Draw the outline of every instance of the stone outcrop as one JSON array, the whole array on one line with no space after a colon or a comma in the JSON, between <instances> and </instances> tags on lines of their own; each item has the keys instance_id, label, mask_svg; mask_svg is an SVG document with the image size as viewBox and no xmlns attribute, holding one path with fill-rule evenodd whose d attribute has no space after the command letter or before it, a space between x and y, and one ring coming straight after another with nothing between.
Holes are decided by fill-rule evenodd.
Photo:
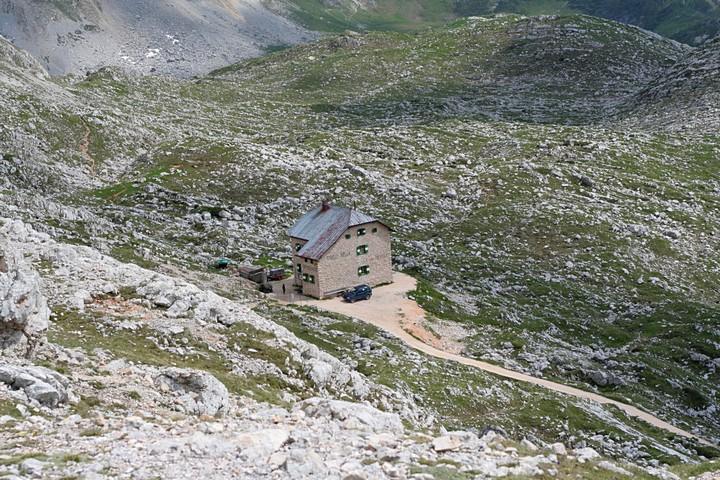
<instances>
[{"instance_id":1,"label":"stone outcrop","mask_svg":"<svg viewBox=\"0 0 720 480\"><path fill-rule=\"evenodd\" d=\"M384 412L368 405L336 400L320 398L312 398L297 404L295 408L303 411L306 415L316 418L326 418L342 422L345 428L377 432L388 432L399 433L403 432L403 426L400 418L397 414Z\"/></svg>"},{"instance_id":2,"label":"stone outcrop","mask_svg":"<svg viewBox=\"0 0 720 480\"><path fill-rule=\"evenodd\" d=\"M39 275L27 265L19 254L5 249L0 242L0 348L4 356L12 356L31 357L36 349L44 340L48 325L50 313L46 300L41 291L41 283Z\"/></svg>"},{"instance_id":3,"label":"stone outcrop","mask_svg":"<svg viewBox=\"0 0 720 480\"><path fill-rule=\"evenodd\" d=\"M34 366L17 366L5 364L0 364L0 383L7 385L11 390L22 390L30 401L35 401L44 406L55 407L68 402L70 396L68 389L70 383L68 379L59 373L44 367Z\"/></svg>"},{"instance_id":4,"label":"stone outcrop","mask_svg":"<svg viewBox=\"0 0 720 480\"><path fill-rule=\"evenodd\" d=\"M200 415L221 416L229 411L229 394L227 388L213 376L205 372L186 369L168 368L155 378L155 384L163 391L176 395L175 404L179 410L189 414Z\"/></svg>"}]
</instances>

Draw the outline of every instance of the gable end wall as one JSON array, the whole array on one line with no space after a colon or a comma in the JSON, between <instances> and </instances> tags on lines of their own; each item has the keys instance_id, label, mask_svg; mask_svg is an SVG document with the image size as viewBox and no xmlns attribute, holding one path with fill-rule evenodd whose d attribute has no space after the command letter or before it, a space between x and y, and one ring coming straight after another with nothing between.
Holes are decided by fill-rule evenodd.
<instances>
[{"instance_id":1,"label":"gable end wall","mask_svg":"<svg viewBox=\"0 0 720 480\"><path fill-rule=\"evenodd\" d=\"M320 296L326 296L328 292L352 287L356 285L366 283L372 287L381 284L392 282L391 241L390 230L379 221L347 229L343 234L318 263L318 276L320 280ZM359 267L367 264L370 268L370 274L365 276L358 276L357 271ZM361 245L368 245L369 253L364 255L357 255L356 248ZM363 236L357 237L358 228L365 228L367 233ZM372 233L372 228L378 228L377 233ZM351 234L350 239L346 239L346 234Z\"/></svg>"}]
</instances>

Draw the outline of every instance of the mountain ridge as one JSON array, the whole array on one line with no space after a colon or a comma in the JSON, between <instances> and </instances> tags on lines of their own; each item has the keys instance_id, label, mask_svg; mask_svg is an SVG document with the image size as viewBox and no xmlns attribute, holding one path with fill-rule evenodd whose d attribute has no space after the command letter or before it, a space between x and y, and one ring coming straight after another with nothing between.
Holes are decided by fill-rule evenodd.
<instances>
[{"instance_id":1,"label":"mountain ridge","mask_svg":"<svg viewBox=\"0 0 720 480\"><path fill-rule=\"evenodd\" d=\"M399 448L376 445L357 449L331 439L357 423L332 422L332 431L295 437L257 467L278 476L299 472L295 456L312 459L319 472L341 468L330 453L335 446L371 479L397 471L470 480L476 463L486 431L500 432L520 477L614 479L618 467L644 479L675 473L683 478L717 470L717 449L659 431L610 407L576 400L424 356L365 323L301 305L287 305L257 292L239 278L212 267L219 257L285 269L292 252L284 234L289 226L326 196L339 205L351 205L394 226L393 265L418 280L410 298L425 310L424 329L456 341L464 356L631 404L698 436L718 442L718 341L720 182L717 175L720 141L716 131L697 128L717 121L715 110L698 110L692 130L677 115L684 92L714 92L714 49L694 49L618 23L585 16L510 16L467 18L423 32L346 33L251 59L193 79L140 75L110 66L84 76L36 77L37 64L1 60L0 201L4 218L0 241L26 253L54 313L41 361L80 394L81 403L45 411L43 450L78 453L57 467L58 476L82 475L100 463L126 472L126 460L91 449L112 442L129 457L137 450L114 434L148 432L137 448L162 440L172 452L154 455L151 478L189 451L217 461L188 468L256 467L243 454L224 459L224 450L201 446L226 444L219 425L236 440L252 429L316 428L320 421L294 419L306 410L305 395L356 401L350 394L319 387L328 369L312 359L335 357L342 378L360 377L396 398L411 399L438 428L416 423L407 430L431 428L418 440L394 434L381 437L410 447L418 456L395 458ZM215 421L173 416L186 399L173 389L188 375L212 375L228 392L228 404L240 405L239 416ZM0 426L0 435L33 428L17 408L37 408L21 390L0 389L0 408L18 420ZM280 325L298 339L289 343L309 349L309 356L298 355L274 333ZM31 446L14 446L7 468L15 475ZM667 72L677 95L656 98ZM529 458L550 458L548 465L525 471ZM25 54L0 40L0 48L12 57ZM453 454L438 451L455 441L466 442ZM204 431L189 446L184 439L194 428ZM441 428L463 432L442 441ZM197 372L160 371L170 364ZM391 411L393 406L376 397L375 407ZM461 468L443 467L443 457ZM660 122L649 107L657 103Z\"/></svg>"},{"instance_id":2,"label":"mountain ridge","mask_svg":"<svg viewBox=\"0 0 720 480\"><path fill-rule=\"evenodd\" d=\"M173 0L169 2L145 2L137 0L90 0L46 2L32 0L29 4L23 0L3 0L0 4L0 33L32 53L52 74L83 73L107 66L121 66L128 70L146 74L152 73L178 75L185 77L203 73L240 59L261 55L267 48L280 44L291 44L312 40L316 35L263 7L259 0L216 0L200 3L183 0Z\"/></svg>"}]
</instances>

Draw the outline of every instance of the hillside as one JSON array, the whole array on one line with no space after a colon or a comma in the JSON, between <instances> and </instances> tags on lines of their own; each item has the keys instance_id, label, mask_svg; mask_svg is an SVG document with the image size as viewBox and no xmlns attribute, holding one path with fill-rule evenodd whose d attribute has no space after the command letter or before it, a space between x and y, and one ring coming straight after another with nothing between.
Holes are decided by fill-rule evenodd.
<instances>
[{"instance_id":1,"label":"hillside","mask_svg":"<svg viewBox=\"0 0 720 480\"><path fill-rule=\"evenodd\" d=\"M165 74L183 77L205 74L212 70L246 58L257 57L267 52L315 39L323 32L341 32L345 30L416 32L467 16L490 16L498 14L549 15L585 14L616 20L643 28L690 45L699 45L720 33L720 10L716 0L674 0L633 2L573 0L566 1L490 0L416 0L399 2L395 0L233 0L146 2L138 0L3 0L0 4L0 34L34 55L52 75L81 74L106 66L116 66L140 74Z\"/></svg>"},{"instance_id":2,"label":"hillside","mask_svg":"<svg viewBox=\"0 0 720 480\"><path fill-rule=\"evenodd\" d=\"M491 19L479 18L459 21L446 28L415 34L374 33L363 36L348 35L277 54L216 72L250 86L263 88L269 98L308 105L316 111L360 124L381 121L396 123L431 117L497 119L530 122L578 123L601 121L608 110L621 103L684 56L689 49L674 42L653 36L635 28L584 16L545 17L533 18L510 16Z\"/></svg>"},{"instance_id":3,"label":"hillside","mask_svg":"<svg viewBox=\"0 0 720 480\"><path fill-rule=\"evenodd\" d=\"M518 0L502 0L498 1L482 0L415 0L407 3L394 0L359 1L355 0L341 0L329 2L322 0L274 0L266 3L281 12L289 12L291 16L312 29L337 31L348 28L364 30L411 30L425 25L442 24L458 17L490 15L501 13L532 15L585 14L638 26L687 44L699 44L718 35L720 31L720 4L715 0L680 1L674 0L645 0L629 2L614 0L554 0L550 1Z\"/></svg>"},{"instance_id":4,"label":"hillside","mask_svg":"<svg viewBox=\"0 0 720 480\"><path fill-rule=\"evenodd\" d=\"M629 117L637 117L640 111L643 122L666 126L670 128L696 132L716 133L720 127L720 113L717 108L720 103L720 38L691 53L641 91L629 102L627 109L631 112Z\"/></svg>"},{"instance_id":5,"label":"hillside","mask_svg":"<svg viewBox=\"0 0 720 480\"><path fill-rule=\"evenodd\" d=\"M691 49L632 27L584 16L536 17L472 18L421 33L344 34L234 65L193 80L135 76L108 67L82 78L52 79L16 48L1 40L0 82L7 93L0 98L0 206L4 215L26 223L1 220L0 245L23 253L39 277L53 315L41 363L63 373L82 401L53 410L26 405L45 416L44 424L12 406L26 401L20 392L0 389L3 409L16 419L1 426L0 435L8 438L19 431L50 432L38 448L15 442L6 461L12 466L41 449L59 478L106 467L111 477L139 454L150 463L146 478L173 474L151 460L206 475L200 462L185 462L187 451L201 456L249 431L297 426L298 435L263 447L262 461L240 455L219 467L285 474L305 458L339 476L344 463L332 454L333 445L368 478L392 477L391 471L462 479L495 474L505 461L518 468L503 475L617 478L605 461L647 479L672 471L686 478L715 468L716 449L654 429L617 411L422 355L377 329L343 316L269 300L237 280L207 267L218 257L283 266L290 253L283 232L324 195L382 218L395 228L393 265L420 281L414 297L430 314L426 328L460 343L465 355L625 401L718 443L718 309L720 180L717 171L720 142L716 132L681 132L682 117L668 123L685 96L661 96L663 81L700 98L715 87L710 69L713 49ZM223 384L237 413L222 423L176 413L183 402L153 383L169 384L163 369L169 365L209 372ZM402 432L394 419L379 428L302 402L316 397L368 403L405 421ZM462 430L463 447L448 455L431 446L444 430ZM118 431L138 440L133 448L121 440L119 454L104 453ZM490 429L500 435L502 447L486 449ZM704 109L698 123L717 122L717 110ZM574 450L569 456L553 451L556 441ZM604 457L578 461L587 447Z\"/></svg>"},{"instance_id":6,"label":"hillside","mask_svg":"<svg viewBox=\"0 0 720 480\"><path fill-rule=\"evenodd\" d=\"M312 39L314 35L296 24L266 9L259 0L193 2L188 0L175 0L164 2L149 2L138 0L57 0L53 1L33 0L3 0L0 4L0 34L32 53L52 74L83 73L105 66L119 66L127 70L147 74L151 73L168 74L185 77L201 74L239 60L260 55L268 48L278 45L294 44Z\"/></svg>"}]
</instances>

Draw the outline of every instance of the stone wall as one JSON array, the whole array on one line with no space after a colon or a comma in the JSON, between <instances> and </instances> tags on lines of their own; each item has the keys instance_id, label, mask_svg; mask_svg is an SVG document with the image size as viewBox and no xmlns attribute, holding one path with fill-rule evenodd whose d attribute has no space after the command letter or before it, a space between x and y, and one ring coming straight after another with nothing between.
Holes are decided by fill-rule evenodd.
<instances>
[{"instance_id":1,"label":"stone wall","mask_svg":"<svg viewBox=\"0 0 720 480\"><path fill-rule=\"evenodd\" d=\"M304 263L303 259L297 256L296 244L301 244L299 245L304 246L308 241L292 237L290 239L291 250L293 254L293 261L294 283L296 285L302 285L302 273L297 271L297 264L301 264Z\"/></svg>"},{"instance_id":2,"label":"stone wall","mask_svg":"<svg viewBox=\"0 0 720 480\"><path fill-rule=\"evenodd\" d=\"M390 229L378 222L349 228L322 258L319 263L320 291L324 297L327 293L365 283L374 286L392 281L391 247ZM358 276L358 268L365 265L370 267L370 275ZM357 255L356 248L362 245L368 245L368 253L363 255ZM362 236L357 236L358 228L365 228L366 234ZM377 227L377 233L372 232ZM345 238L348 233L350 238Z\"/></svg>"},{"instance_id":3,"label":"stone wall","mask_svg":"<svg viewBox=\"0 0 720 480\"><path fill-rule=\"evenodd\" d=\"M298 258L297 263L301 263L302 267L302 272L300 275L300 279L303 290L303 294L319 298L321 293L321 284L322 280L320 277L318 270L319 262L313 260ZM302 280L302 274L314 275L315 283L306 282Z\"/></svg>"}]
</instances>

